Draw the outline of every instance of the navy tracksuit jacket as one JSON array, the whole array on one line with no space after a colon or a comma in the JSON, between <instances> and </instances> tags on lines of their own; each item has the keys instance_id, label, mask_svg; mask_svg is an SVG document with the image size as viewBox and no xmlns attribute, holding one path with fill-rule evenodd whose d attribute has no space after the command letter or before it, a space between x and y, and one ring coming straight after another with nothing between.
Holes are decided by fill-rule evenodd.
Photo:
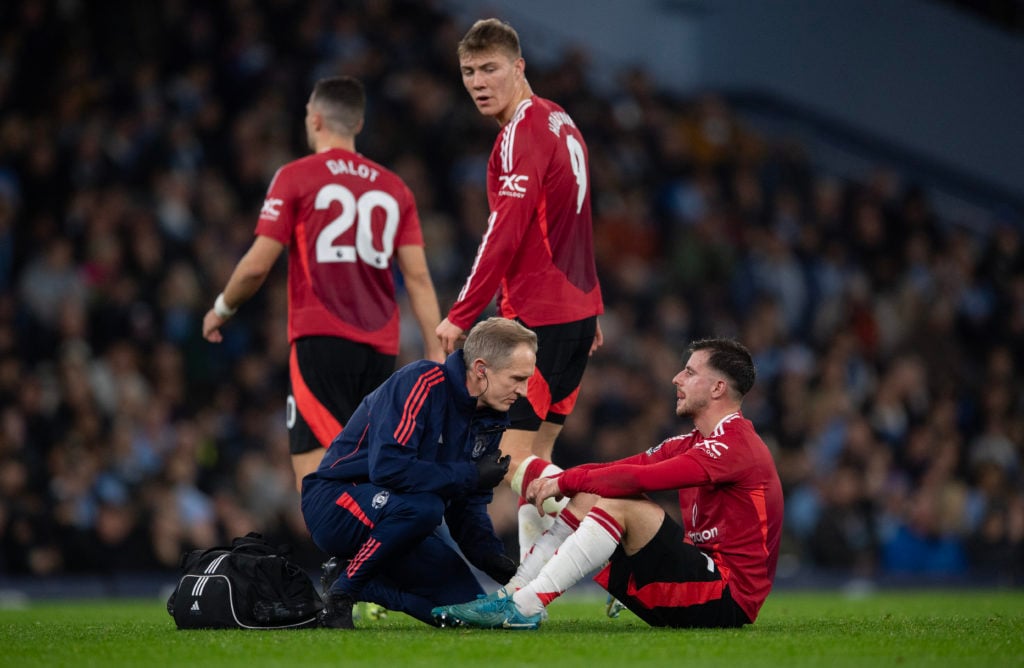
<instances>
[{"instance_id":1,"label":"navy tracksuit jacket","mask_svg":"<svg viewBox=\"0 0 1024 668\"><path fill-rule=\"evenodd\" d=\"M452 536L468 560L478 567L484 557L505 551L486 512L493 491L477 489L476 460L495 453L508 422L507 413L476 407L476 399L467 393L463 352L457 349L443 365L423 359L403 367L363 400L347 424L327 449L318 470L303 479L302 512L315 545L327 553L349 561L331 590L407 613L432 625L430 608L472 599L483 591L465 562L438 531L443 517Z\"/></svg>"}]
</instances>

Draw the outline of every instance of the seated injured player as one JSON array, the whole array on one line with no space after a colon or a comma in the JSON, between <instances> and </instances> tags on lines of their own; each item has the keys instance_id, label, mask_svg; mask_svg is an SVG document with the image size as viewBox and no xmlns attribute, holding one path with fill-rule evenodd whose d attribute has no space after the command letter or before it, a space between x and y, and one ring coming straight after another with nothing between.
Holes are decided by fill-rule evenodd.
<instances>
[{"instance_id":1,"label":"seated injured player","mask_svg":"<svg viewBox=\"0 0 1024 668\"><path fill-rule=\"evenodd\" d=\"M770 451L740 410L742 401L753 385L756 373L750 354L743 345L731 339L715 338L692 342L686 366L674 378L677 416L693 419L693 431L672 437L640 454L609 463L577 466L552 477L540 477L545 462L538 463L536 477L524 481L527 498L540 509L547 498L572 497L550 528L533 544L509 583L487 597L465 603L434 608L431 612L439 625L485 628L536 629L546 616L546 606L589 573L600 568L595 580L632 612L652 626L685 627L735 627L754 622L772 586L778 557L783 513L782 487ZM644 493L677 489L683 527Z\"/></svg>"}]
</instances>

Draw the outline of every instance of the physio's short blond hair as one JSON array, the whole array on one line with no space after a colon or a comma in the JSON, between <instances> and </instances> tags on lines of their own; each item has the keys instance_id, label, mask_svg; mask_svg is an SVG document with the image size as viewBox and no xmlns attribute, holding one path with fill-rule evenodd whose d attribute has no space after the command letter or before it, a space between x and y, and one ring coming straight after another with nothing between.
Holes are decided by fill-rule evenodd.
<instances>
[{"instance_id":1,"label":"physio's short blond hair","mask_svg":"<svg viewBox=\"0 0 1024 668\"><path fill-rule=\"evenodd\" d=\"M478 323L471 329L463 346L463 352L467 369L474 360L480 359L496 369L506 368L511 362L512 353L519 345L526 343L535 355L537 351L537 336L533 331L514 320L500 317L492 317Z\"/></svg>"}]
</instances>

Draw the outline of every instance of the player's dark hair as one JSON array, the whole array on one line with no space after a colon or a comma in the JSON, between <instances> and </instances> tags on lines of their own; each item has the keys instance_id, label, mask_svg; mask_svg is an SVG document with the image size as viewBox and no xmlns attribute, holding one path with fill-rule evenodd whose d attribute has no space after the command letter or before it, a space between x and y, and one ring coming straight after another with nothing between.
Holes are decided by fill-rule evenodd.
<instances>
[{"instance_id":1,"label":"player's dark hair","mask_svg":"<svg viewBox=\"0 0 1024 668\"><path fill-rule=\"evenodd\" d=\"M722 338L706 338L692 342L688 349L691 354L699 350L705 350L709 351L708 363L710 367L723 374L741 398L753 387L756 377L756 370L750 353L746 347L734 339Z\"/></svg>"},{"instance_id":2,"label":"player's dark hair","mask_svg":"<svg viewBox=\"0 0 1024 668\"><path fill-rule=\"evenodd\" d=\"M317 80L311 96L311 103L315 105L323 116L328 128L339 134L355 136L361 128L366 106L366 98L364 86L359 80L348 76L337 76Z\"/></svg>"},{"instance_id":3,"label":"player's dark hair","mask_svg":"<svg viewBox=\"0 0 1024 668\"><path fill-rule=\"evenodd\" d=\"M458 54L460 58L467 55L487 52L496 49L500 49L506 52L514 59L521 57L521 50L519 38L516 30L507 23L495 18L477 20L466 33L458 45Z\"/></svg>"},{"instance_id":4,"label":"player's dark hair","mask_svg":"<svg viewBox=\"0 0 1024 668\"><path fill-rule=\"evenodd\" d=\"M492 317L478 323L471 329L463 346L465 362L468 367L475 359L482 359L497 370L509 366L512 353L516 347L522 343L528 344L533 352L537 352L537 337L534 332L514 320L498 317Z\"/></svg>"}]
</instances>

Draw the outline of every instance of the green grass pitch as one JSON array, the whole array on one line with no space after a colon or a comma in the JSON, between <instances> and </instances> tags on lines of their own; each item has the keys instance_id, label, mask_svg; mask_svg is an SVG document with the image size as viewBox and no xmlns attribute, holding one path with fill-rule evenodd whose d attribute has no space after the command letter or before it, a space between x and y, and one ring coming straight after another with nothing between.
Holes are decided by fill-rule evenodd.
<instances>
[{"instance_id":1,"label":"green grass pitch","mask_svg":"<svg viewBox=\"0 0 1024 668\"><path fill-rule=\"evenodd\" d=\"M129 600L42 602L0 609L0 666L27 667L141 666L148 668L235 666L253 668L260 666L384 666L390 668L413 666L479 666L490 668L510 666L595 667L669 666L678 668L763 666L976 667L1024 666L1024 590L890 591L849 598L838 592L777 591L767 600L757 624L736 630L671 630L650 628L626 611L617 620L604 617L604 598L567 595L550 606L550 618L537 632L434 629L395 612L382 621L359 621L354 632L317 629L298 631L177 631L161 600Z\"/></svg>"}]
</instances>

